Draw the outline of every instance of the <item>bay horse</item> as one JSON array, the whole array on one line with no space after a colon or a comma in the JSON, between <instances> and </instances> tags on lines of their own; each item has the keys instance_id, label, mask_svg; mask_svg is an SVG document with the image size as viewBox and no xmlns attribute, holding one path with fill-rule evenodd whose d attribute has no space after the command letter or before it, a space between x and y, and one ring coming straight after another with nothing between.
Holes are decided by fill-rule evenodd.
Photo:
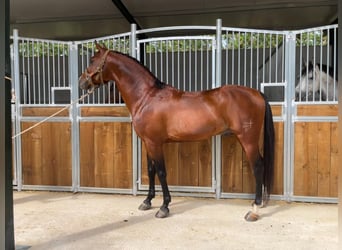
<instances>
[{"instance_id":1,"label":"bay horse","mask_svg":"<svg viewBox=\"0 0 342 250\"><path fill-rule=\"evenodd\" d=\"M306 63L303 63L302 70L301 74L295 88L296 97L296 101L338 101L338 87L337 72L334 72L334 68L323 64L316 63L315 65L310 61L307 66Z\"/></svg>"},{"instance_id":2,"label":"bay horse","mask_svg":"<svg viewBox=\"0 0 342 250\"><path fill-rule=\"evenodd\" d=\"M263 202L268 200L273 181L274 163L274 128L272 112L269 104L261 92L250 88L231 85L226 85L219 88L198 92L189 92L178 90L159 80L144 66L135 59L129 56L106 48L96 44L97 51L91 59L90 65L81 75L79 79L80 88L86 90L92 90L109 81L115 81L123 99L131 114L133 127L145 145L147 153L149 188L147 197L140 206L139 210L146 210L151 208L151 201L155 196L155 175L158 176L162 188L163 202L159 210L156 214L157 219L169 216L169 205L171 198L166 179L167 175L164 161L163 148L163 143L205 140L212 136L230 132L234 133L245 151L249 164L253 171L256 181L256 192L252 210L247 213L245 217L246 221L256 221L259 217L258 208L262 206ZM263 148L259 146L259 138L263 139Z\"/></svg>"}]
</instances>

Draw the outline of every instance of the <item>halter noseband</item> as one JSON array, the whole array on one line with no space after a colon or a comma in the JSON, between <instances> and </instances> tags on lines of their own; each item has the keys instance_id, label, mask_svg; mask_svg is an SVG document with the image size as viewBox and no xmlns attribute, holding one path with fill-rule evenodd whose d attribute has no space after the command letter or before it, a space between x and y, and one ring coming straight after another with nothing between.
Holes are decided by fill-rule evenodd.
<instances>
[{"instance_id":1,"label":"halter noseband","mask_svg":"<svg viewBox=\"0 0 342 250\"><path fill-rule=\"evenodd\" d=\"M98 88L100 86L97 86L93 83L92 78L94 75L99 73L100 75L100 80L102 84L104 83L103 78L103 73L102 75L104 65L109 52L111 51L108 49L107 49L103 56L99 65L97 66L95 71L89 74L86 70L84 73L86 77L86 79L91 87L88 91L88 92L92 92L96 89L94 88Z\"/></svg>"}]
</instances>

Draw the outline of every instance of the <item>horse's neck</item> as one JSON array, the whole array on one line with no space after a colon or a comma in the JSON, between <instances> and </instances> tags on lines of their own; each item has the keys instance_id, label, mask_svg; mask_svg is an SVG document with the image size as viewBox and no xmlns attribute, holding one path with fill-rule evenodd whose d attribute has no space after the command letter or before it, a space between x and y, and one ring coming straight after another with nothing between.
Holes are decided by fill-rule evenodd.
<instances>
[{"instance_id":1,"label":"horse's neck","mask_svg":"<svg viewBox=\"0 0 342 250\"><path fill-rule=\"evenodd\" d=\"M320 88L326 93L328 100L332 100L334 99L334 95L336 100L338 99L338 84L337 80L333 80L335 79L327 73L323 72L320 72L316 80L316 90L319 90ZM321 81L321 85L320 83Z\"/></svg>"},{"instance_id":2,"label":"horse's neck","mask_svg":"<svg viewBox=\"0 0 342 250\"><path fill-rule=\"evenodd\" d=\"M118 88L125 103L132 114L140 107L138 107L142 102L142 101L153 86L155 80L151 74L141 65L137 62L130 58L119 54L115 54L113 60L111 61L112 65L112 77L115 82Z\"/></svg>"}]
</instances>

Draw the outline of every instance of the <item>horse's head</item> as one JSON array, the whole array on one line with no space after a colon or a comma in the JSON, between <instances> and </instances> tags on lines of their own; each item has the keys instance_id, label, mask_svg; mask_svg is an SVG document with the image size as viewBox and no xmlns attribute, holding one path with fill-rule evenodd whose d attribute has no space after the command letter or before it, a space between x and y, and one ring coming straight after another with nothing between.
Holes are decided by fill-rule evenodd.
<instances>
[{"instance_id":1,"label":"horse's head","mask_svg":"<svg viewBox=\"0 0 342 250\"><path fill-rule=\"evenodd\" d=\"M296 101L315 100L320 97L319 96L319 81L320 77L319 76L320 72L319 67L318 65L313 66L312 62L309 62L309 64L303 63L301 75L298 77L298 81L295 88L296 97Z\"/></svg>"},{"instance_id":2,"label":"horse's head","mask_svg":"<svg viewBox=\"0 0 342 250\"><path fill-rule=\"evenodd\" d=\"M96 88L97 88L102 84L109 81L110 80L105 79L104 74L105 65L107 56L110 50L106 49L108 48L103 47L96 43L96 47L98 51L95 53L91 59L91 62L87 69L82 73L79 79L79 84L80 88L85 90L92 91Z\"/></svg>"}]
</instances>

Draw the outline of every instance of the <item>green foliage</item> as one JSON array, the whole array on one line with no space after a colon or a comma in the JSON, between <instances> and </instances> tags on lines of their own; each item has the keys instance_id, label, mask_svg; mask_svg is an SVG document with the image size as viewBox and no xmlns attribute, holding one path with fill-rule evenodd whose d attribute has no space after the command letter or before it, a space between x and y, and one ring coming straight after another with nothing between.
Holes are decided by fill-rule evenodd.
<instances>
[{"instance_id":1,"label":"green foliage","mask_svg":"<svg viewBox=\"0 0 342 250\"><path fill-rule=\"evenodd\" d=\"M232 32L234 33L230 33L223 35L222 42L222 48L225 49L231 50L236 49L250 49L271 48L276 48L281 44L283 43L283 35L275 34L256 33L238 32Z\"/></svg>"},{"instance_id":2,"label":"green foliage","mask_svg":"<svg viewBox=\"0 0 342 250\"><path fill-rule=\"evenodd\" d=\"M67 43L63 43L55 44L57 43L44 42L29 40L23 40L23 41L19 43L19 52L20 56L25 57L29 57L50 56L67 56L69 53L69 47Z\"/></svg>"},{"instance_id":3,"label":"green foliage","mask_svg":"<svg viewBox=\"0 0 342 250\"><path fill-rule=\"evenodd\" d=\"M328 45L328 35L326 34L322 31L311 31L313 32L302 33L296 36L296 45L299 46L324 46Z\"/></svg>"},{"instance_id":4,"label":"green foliage","mask_svg":"<svg viewBox=\"0 0 342 250\"><path fill-rule=\"evenodd\" d=\"M185 39L160 40L152 41L146 44L145 47L145 51L146 53L167 52L181 52L200 51L204 51L211 50L213 45L212 43L212 39L189 39L183 38Z\"/></svg>"},{"instance_id":5,"label":"green foliage","mask_svg":"<svg viewBox=\"0 0 342 250\"><path fill-rule=\"evenodd\" d=\"M286 36L283 34L258 33L246 32L228 32L222 35L222 50L251 49L276 48L283 44ZM213 49L214 36L208 36L205 38L195 39L179 38L151 41L144 44L145 53L168 52L180 52L203 51L208 51ZM19 44L19 50L20 56L25 57L52 56L68 56L69 52L69 43L58 43L38 40L22 39ZM296 46L326 46L328 43L328 35L322 31L313 31L296 35ZM129 53L130 45L130 40L128 36L122 36L124 37L119 37L100 40L98 42L110 49L122 52L123 53ZM82 55L89 52L93 53L95 50L95 42L91 41L92 42L83 43L82 48L79 53Z\"/></svg>"}]
</instances>

